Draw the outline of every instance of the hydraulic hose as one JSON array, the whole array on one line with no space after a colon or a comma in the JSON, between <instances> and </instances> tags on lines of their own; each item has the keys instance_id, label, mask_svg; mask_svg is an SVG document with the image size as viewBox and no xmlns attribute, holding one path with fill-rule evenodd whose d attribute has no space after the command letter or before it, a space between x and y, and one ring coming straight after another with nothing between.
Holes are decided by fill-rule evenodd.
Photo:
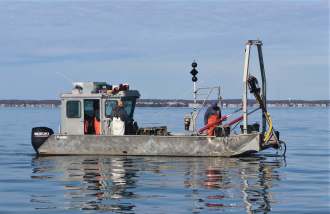
<instances>
[{"instance_id":1,"label":"hydraulic hose","mask_svg":"<svg viewBox=\"0 0 330 214\"><path fill-rule=\"evenodd\" d=\"M250 91L250 92L254 94L255 97L257 102L259 103L260 107L262 110L265 117L266 121L268 125L268 129L265 134L264 136L263 143L266 144L267 144L270 139L272 139L271 138L273 134L276 141L278 145L279 144L279 140L277 138L275 133L274 132L272 121L271 117L264 104L264 101L260 95L260 87L258 86L258 82L256 78L255 77L251 75L248 80Z\"/></svg>"},{"instance_id":2,"label":"hydraulic hose","mask_svg":"<svg viewBox=\"0 0 330 214\"><path fill-rule=\"evenodd\" d=\"M264 112L265 117L268 124L268 128L269 127L264 137L264 143L266 144L270 139L272 135L273 131L273 127L272 120L269 113L268 112Z\"/></svg>"}]
</instances>

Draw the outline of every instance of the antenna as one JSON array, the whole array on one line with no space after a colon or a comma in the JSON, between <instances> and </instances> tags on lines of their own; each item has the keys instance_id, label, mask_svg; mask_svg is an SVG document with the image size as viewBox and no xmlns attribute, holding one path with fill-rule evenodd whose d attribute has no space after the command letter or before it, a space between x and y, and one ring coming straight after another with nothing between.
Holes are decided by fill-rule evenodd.
<instances>
[{"instance_id":1,"label":"antenna","mask_svg":"<svg viewBox=\"0 0 330 214\"><path fill-rule=\"evenodd\" d=\"M66 81L70 83L70 86L74 81L72 79L62 73L61 73L57 71L55 71L55 75L56 74L60 76L66 80Z\"/></svg>"}]
</instances>

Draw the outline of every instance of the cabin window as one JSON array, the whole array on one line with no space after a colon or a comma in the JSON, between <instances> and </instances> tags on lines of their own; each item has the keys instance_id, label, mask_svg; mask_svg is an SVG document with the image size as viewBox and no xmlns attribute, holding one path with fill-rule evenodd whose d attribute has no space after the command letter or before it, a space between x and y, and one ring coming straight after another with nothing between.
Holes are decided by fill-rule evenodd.
<instances>
[{"instance_id":1,"label":"cabin window","mask_svg":"<svg viewBox=\"0 0 330 214\"><path fill-rule=\"evenodd\" d=\"M115 100L106 100L105 105L105 115L106 117L110 117L114 108L116 107L117 103L117 101Z\"/></svg>"},{"instance_id":2,"label":"cabin window","mask_svg":"<svg viewBox=\"0 0 330 214\"><path fill-rule=\"evenodd\" d=\"M81 102L79 101L67 101L66 104L66 114L68 118L80 118L81 116Z\"/></svg>"},{"instance_id":3,"label":"cabin window","mask_svg":"<svg viewBox=\"0 0 330 214\"><path fill-rule=\"evenodd\" d=\"M106 117L110 117L114 108L117 106L117 100L107 100L105 103L105 115ZM123 100L124 104L124 108L127 113L129 117L132 117L133 112L134 104L132 100Z\"/></svg>"},{"instance_id":4,"label":"cabin window","mask_svg":"<svg viewBox=\"0 0 330 214\"><path fill-rule=\"evenodd\" d=\"M131 113L132 115L133 104L132 100L124 100L124 108L127 114L131 117L132 116Z\"/></svg>"}]
</instances>

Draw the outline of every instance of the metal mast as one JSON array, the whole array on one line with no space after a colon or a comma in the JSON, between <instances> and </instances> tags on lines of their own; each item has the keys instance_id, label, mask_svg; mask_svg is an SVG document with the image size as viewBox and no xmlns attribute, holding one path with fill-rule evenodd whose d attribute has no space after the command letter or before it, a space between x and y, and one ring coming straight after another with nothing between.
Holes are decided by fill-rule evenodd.
<instances>
[{"instance_id":1,"label":"metal mast","mask_svg":"<svg viewBox=\"0 0 330 214\"><path fill-rule=\"evenodd\" d=\"M249 74L249 68L250 52L251 44L250 40L246 43L245 52L244 68L243 75L243 96L242 101L243 119L243 133L246 134L247 134L248 115L247 102L248 84L247 82Z\"/></svg>"},{"instance_id":2,"label":"metal mast","mask_svg":"<svg viewBox=\"0 0 330 214\"><path fill-rule=\"evenodd\" d=\"M260 72L262 80L262 97L265 108L267 107L266 90L266 79L264 66L262 50L262 41L258 40L248 40L246 44L245 51L244 69L243 76L243 96L242 100L243 116L243 133L247 135L248 115L248 101L247 97L248 93L248 85L249 71L250 51L252 46L255 45L257 48L258 52L258 56L260 68ZM262 131L265 132L266 130L266 119L264 114L262 112Z\"/></svg>"}]
</instances>

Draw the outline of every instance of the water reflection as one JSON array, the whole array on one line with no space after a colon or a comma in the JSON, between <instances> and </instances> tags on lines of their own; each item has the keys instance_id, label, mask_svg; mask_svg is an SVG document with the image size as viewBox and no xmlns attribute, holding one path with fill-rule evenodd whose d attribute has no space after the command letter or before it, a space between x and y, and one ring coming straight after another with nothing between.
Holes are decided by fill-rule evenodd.
<instances>
[{"instance_id":1,"label":"water reflection","mask_svg":"<svg viewBox=\"0 0 330 214\"><path fill-rule=\"evenodd\" d=\"M31 177L32 179L49 184L49 191L31 195L31 200L37 209L84 210L96 210L111 211L121 213L145 213L147 208L149 213L168 213L173 209L185 207L186 213L198 213L206 209L228 211L239 213L243 212L250 213L261 212L266 213L271 210L271 205L276 202L272 187L278 183L280 179L278 169L284 165L283 159L275 157L225 158L181 158L147 157L76 156L64 156L60 157L40 157L32 160L33 171ZM56 202L50 199L56 197Z\"/></svg>"},{"instance_id":2,"label":"water reflection","mask_svg":"<svg viewBox=\"0 0 330 214\"><path fill-rule=\"evenodd\" d=\"M33 172L32 179L47 179L60 182L64 190L64 196L66 203L66 209L100 210L131 210L135 206L131 203L118 203L117 201L122 198L128 199L133 197L136 195L129 189L134 189L136 185L135 174L137 170L130 168L132 160L121 158L79 157L41 157L33 160ZM59 174L54 172L61 172Z\"/></svg>"}]
</instances>

